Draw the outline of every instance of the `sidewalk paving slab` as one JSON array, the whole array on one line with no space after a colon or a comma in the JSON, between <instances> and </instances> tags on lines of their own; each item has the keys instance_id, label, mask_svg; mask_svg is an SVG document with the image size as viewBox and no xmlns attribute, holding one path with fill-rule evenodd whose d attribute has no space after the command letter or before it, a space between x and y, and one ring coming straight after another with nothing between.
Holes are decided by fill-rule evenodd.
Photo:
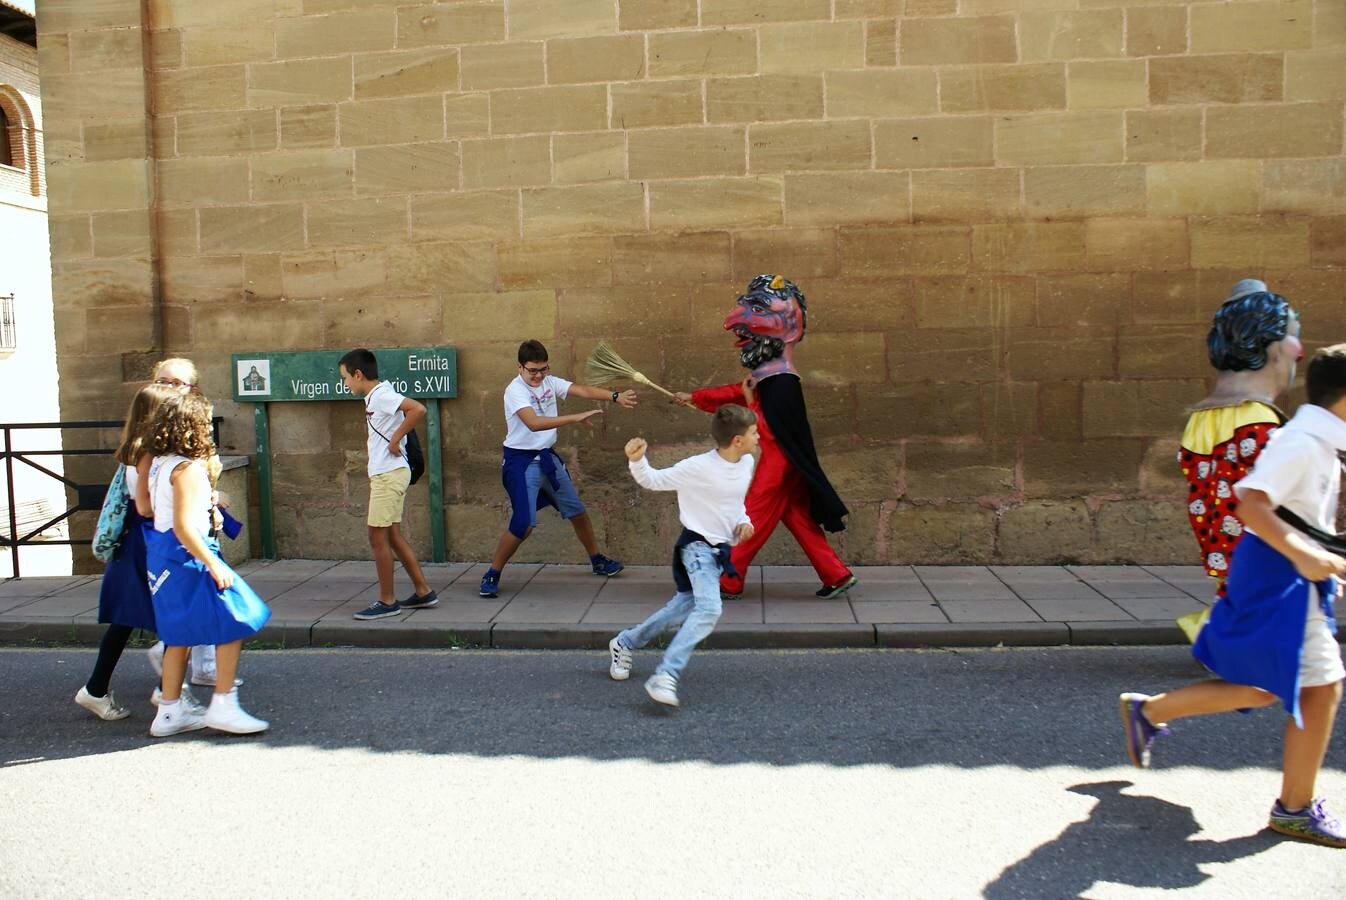
<instances>
[{"instance_id":1,"label":"sidewalk paving slab","mask_svg":"<svg viewBox=\"0 0 1346 900\"><path fill-rule=\"evenodd\" d=\"M816 599L817 575L807 566L762 565L748 569L743 598L724 601L720 622L707 647L871 647L1183 644L1185 639L1172 618L1206 606L1214 588L1200 566L857 566L858 585L840 599ZM273 618L257 639L293 647L320 646L418 647L457 646L602 648L615 631L640 622L674 594L668 565L630 566L616 578L599 578L583 565L510 564L504 572L499 598L480 598L477 587L486 563L424 564L425 577L441 597L437 607L408 611L394 618L362 623L351 617L379 596L371 560L250 560L237 568L272 607ZM0 643L53 642L98 643L106 627L97 623L98 576L13 578L0 583ZM395 566L395 591L400 599L412 591L402 567Z\"/></svg>"}]
</instances>

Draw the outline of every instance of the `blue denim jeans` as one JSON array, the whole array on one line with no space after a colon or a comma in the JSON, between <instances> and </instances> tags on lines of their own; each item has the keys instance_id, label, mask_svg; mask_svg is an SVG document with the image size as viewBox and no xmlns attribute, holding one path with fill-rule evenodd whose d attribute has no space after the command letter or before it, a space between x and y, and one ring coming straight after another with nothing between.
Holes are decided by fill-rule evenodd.
<instances>
[{"instance_id":1,"label":"blue denim jeans","mask_svg":"<svg viewBox=\"0 0 1346 900\"><path fill-rule=\"evenodd\" d=\"M556 505L560 516L564 519L569 520L585 512L585 508L563 463L557 458L556 467L558 486L555 490L542 472L540 462L535 459L527 468L525 474L529 499L530 527L537 525L537 497L540 491L546 494Z\"/></svg>"},{"instance_id":2,"label":"blue denim jeans","mask_svg":"<svg viewBox=\"0 0 1346 900\"><path fill-rule=\"evenodd\" d=\"M682 559L693 587L691 592L678 591L667 604L640 624L621 632L616 639L628 649L639 649L670 628L678 627L678 631L669 645L656 671L679 678L688 663L692 650L712 632L721 615L720 578L721 570L714 550L704 542L696 541L682 548Z\"/></svg>"}]
</instances>

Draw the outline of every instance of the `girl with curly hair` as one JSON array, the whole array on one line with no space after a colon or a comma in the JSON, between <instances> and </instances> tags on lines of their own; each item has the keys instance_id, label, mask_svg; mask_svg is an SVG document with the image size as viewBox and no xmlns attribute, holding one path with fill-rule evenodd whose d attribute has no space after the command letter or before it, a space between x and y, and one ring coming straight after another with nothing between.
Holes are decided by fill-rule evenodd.
<instances>
[{"instance_id":1,"label":"girl with curly hair","mask_svg":"<svg viewBox=\"0 0 1346 900\"><path fill-rule=\"evenodd\" d=\"M148 576L159 634L165 645L160 705L149 734L161 737L208 727L233 734L250 734L267 730L268 723L245 712L239 704L235 677L244 639L258 632L271 616L266 604L221 558L213 520L208 462L215 452L211 431L211 404L200 392L192 391L166 400L158 409L148 441L153 457L148 479L153 508L153 526L146 537ZM201 644L215 644L217 673L215 692L204 715L182 702L181 695L189 648Z\"/></svg>"},{"instance_id":2,"label":"girl with curly hair","mask_svg":"<svg viewBox=\"0 0 1346 900\"><path fill-rule=\"evenodd\" d=\"M118 704L109 688L113 672L133 631L137 628L156 630L152 601L146 579L146 547L143 527L151 513L137 467L142 458L148 459L147 438L159 405L179 392L172 386L151 383L141 388L131 402L115 457L122 468L124 480L119 488L126 492L127 513L120 543L112 559L107 563L100 588L98 621L107 626L91 676L75 696L75 702L101 719L111 721L127 718L129 710Z\"/></svg>"}]
</instances>

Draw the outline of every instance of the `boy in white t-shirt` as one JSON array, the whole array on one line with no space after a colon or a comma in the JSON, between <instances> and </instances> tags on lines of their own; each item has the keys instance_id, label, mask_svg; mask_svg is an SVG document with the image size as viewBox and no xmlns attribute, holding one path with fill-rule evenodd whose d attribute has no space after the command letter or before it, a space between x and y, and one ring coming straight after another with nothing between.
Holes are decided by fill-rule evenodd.
<instances>
[{"instance_id":1,"label":"boy in white t-shirt","mask_svg":"<svg viewBox=\"0 0 1346 900\"><path fill-rule=\"evenodd\" d=\"M367 435L368 473L370 484L370 497L367 522L369 539L378 576L380 599L354 615L357 620L371 620L397 616L405 609L432 607L438 603L438 597L425 580L413 550L403 537L398 526L402 520L406 492L410 482L410 467L404 455L406 437L425 416L425 406L399 394L387 382L380 380L375 355L367 349L355 349L344 355L339 362L339 371L344 385L356 396L364 399ZM400 602L394 596L393 553L401 561L414 586L414 595Z\"/></svg>"},{"instance_id":2,"label":"boy in white t-shirt","mask_svg":"<svg viewBox=\"0 0 1346 900\"><path fill-rule=\"evenodd\" d=\"M726 403L714 412L710 429L717 448L685 459L668 469L653 469L645 458L646 441L633 437L625 447L631 474L641 486L651 490L676 490L682 531L673 549L673 574L677 591L669 602L641 623L616 635L609 643L610 677L621 682L630 676L633 649L639 649L670 628L678 628L654 674L645 683L646 693L658 703L678 707L677 685L694 648L712 632L721 614L720 573L736 577L729 547L752 536L754 528L743 503L753 475L758 438L757 414L745 407Z\"/></svg>"},{"instance_id":3,"label":"boy in white t-shirt","mask_svg":"<svg viewBox=\"0 0 1346 900\"><path fill-rule=\"evenodd\" d=\"M1319 350L1307 369L1307 403L1271 437L1251 471L1232 488L1239 500L1238 515L1246 527L1228 573L1227 594L1212 606L1209 623L1199 632L1192 654L1219 678L1159 694L1124 693L1119 698L1128 754L1136 767L1148 767L1155 736L1168 733L1166 723L1184 717L1268 706L1280 699L1286 711L1281 791L1271 811L1267 827L1282 834L1333 847L1346 847L1346 828L1315 795L1316 781L1328 746L1346 672L1337 640L1333 604L1346 568L1346 546L1333 534L1341 480L1339 455L1346 451L1346 343Z\"/></svg>"},{"instance_id":4,"label":"boy in white t-shirt","mask_svg":"<svg viewBox=\"0 0 1346 900\"><path fill-rule=\"evenodd\" d=\"M480 581L479 594L484 597L498 597L500 572L535 526L537 510L546 505L555 506L562 517L570 521L589 558L594 575L610 577L622 571L624 565L599 553L591 521L564 465L553 449L557 427L584 422L604 411L598 408L570 415L558 415L558 401L569 396L613 402L630 409L638 403L634 390L614 391L573 383L549 374L548 351L539 340L527 340L518 349L518 375L507 387L503 396L507 434L503 445L502 480L513 510L508 528L499 540L489 568Z\"/></svg>"}]
</instances>

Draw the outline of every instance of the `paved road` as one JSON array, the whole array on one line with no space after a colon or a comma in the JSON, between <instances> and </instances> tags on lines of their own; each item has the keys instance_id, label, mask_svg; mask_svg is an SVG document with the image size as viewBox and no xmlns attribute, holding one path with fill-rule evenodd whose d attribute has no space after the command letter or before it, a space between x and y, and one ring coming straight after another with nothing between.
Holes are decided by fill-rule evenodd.
<instances>
[{"instance_id":1,"label":"paved road","mask_svg":"<svg viewBox=\"0 0 1346 900\"><path fill-rule=\"evenodd\" d=\"M1199 676L1183 649L983 650L979 651L708 652L694 657L681 710L669 714L646 701L639 681L610 683L602 654L571 652L425 652L316 650L250 653L245 659L245 705L274 723L262 738L229 738L204 732L158 742L148 738L150 674L140 654L129 654L113 687L137 702L128 721L99 723L69 701L93 661L87 649L0 650L0 896L330 896L338 890L361 896L690 896L1135 897L1178 889L1184 897L1266 897L1294 878L1296 894L1346 895L1346 852L1281 841L1261 828L1277 787L1279 716L1270 711L1186 722L1156 752L1159 768L1141 773L1123 764L1114 698L1121 689L1155 690ZM1320 789L1346 807L1346 728L1340 727ZM637 674L650 671L654 656L637 655Z\"/></svg>"}]
</instances>

